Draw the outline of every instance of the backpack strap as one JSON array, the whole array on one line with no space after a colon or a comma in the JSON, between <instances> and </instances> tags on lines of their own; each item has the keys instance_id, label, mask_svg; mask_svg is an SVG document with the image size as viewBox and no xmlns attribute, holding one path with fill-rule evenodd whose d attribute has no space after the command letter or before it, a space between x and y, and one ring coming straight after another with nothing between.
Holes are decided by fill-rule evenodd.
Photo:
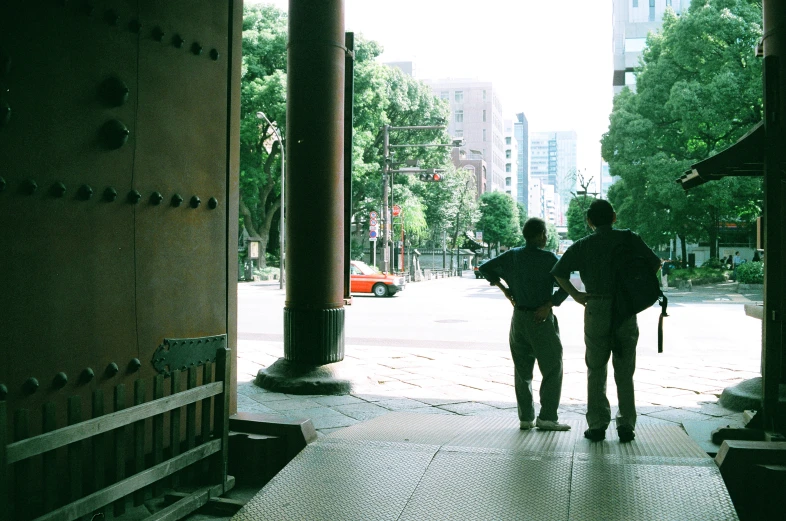
<instances>
[{"instance_id":1,"label":"backpack strap","mask_svg":"<svg viewBox=\"0 0 786 521\"><path fill-rule=\"evenodd\" d=\"M661 291L661 296L658 300L661 307L661 313L659 317L658 326L658 353L663 353L663 319L669 316L667 313L668 299Z\"/></svg>"}]
</instances>

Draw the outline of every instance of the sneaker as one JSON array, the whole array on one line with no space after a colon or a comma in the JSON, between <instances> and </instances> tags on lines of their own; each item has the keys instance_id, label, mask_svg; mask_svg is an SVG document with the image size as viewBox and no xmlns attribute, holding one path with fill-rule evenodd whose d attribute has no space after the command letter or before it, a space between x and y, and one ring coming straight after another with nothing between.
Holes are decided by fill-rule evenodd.
<instances>
[{"instance_id":1,"label":"sneaker","mask_svg":"<svg viewBox=\"0 0 786 521\"><path fill-rule=\"evenodd\" d=\"M634 430L630 427L626 426L622 426L617 428L618 438L621 443L627 443L633 441L635 438L635 434Z\"/></svg>"},{"instance_id":2,"label":"sneaker","mask_svg":"<svg viewBox=\"0 0 786 521\"><path fill-rule=\"evenodd\" d=\"M567 431L571 429L570 425L560 423L556 421L544 420L538 417L536 423L537 428L541 430L552 431Z\"/></svg>"},{"instance_id":3,"label":"sneaker","mask_svg":"<svg viewBox=\"0 0 786 521\"><path fill-rule=\"evenodd\" d=\"M533 421L520 421L520 430L529 430L535 427L535 422Z\"/></svg>"},{"instance_id":4,"label":"sneaker","mask_svg":"<svg viewBox=\"0 0 786 521\"><path fill-rule=\"evenodd\" d=\"M584 431L584 437L594 442L601 441L605 439L605 430L601 429L594 429L590 428Z\"/></svg>"}]
</instances>

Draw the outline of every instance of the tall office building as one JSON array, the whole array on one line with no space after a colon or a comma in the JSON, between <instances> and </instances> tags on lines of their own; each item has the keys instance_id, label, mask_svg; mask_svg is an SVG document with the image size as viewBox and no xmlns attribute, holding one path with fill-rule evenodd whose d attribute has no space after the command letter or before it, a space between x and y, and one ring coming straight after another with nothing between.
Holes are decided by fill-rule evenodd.
<instances>
[{"instance_id":1,"label":"tall office building","mask_svg":"<svg viewBox=\"0 0 786 521\"><path fill-rule=\"evenodd\" d=\"M600 192L600 197L604 199L608 199L608 193L609 189L616 179L611 176L609 166L607 162L603 161L601 164L600 185L598 192Z\"/></svg>"},{"instance_id":2,"label":"tall office building","mask_svg":"<svg viewBox=\"0 0 786 521\"><path fill-rule=\"evenodd\" d=\"M691 0L613 0L613 38L612 42L614 66L613 81L614 95L618 93L626 86L635 91L634 68L639 65L639 58L645 45L646 36L651 31L656 31L661 27L663 15L667 8L672 8L678 15L689 8Z\"/></svg>"},{"instance_id":3,"label":"tall office building","mask_svg":"<svg viewBox=\"0 0 786 521\"><path fill-rule=\"evenodd\" d=\"M523 113L518 113L514 125L514 138L517 144L516 198L516 201L528 207L529 201L529 185L530 181L529 170L529 140L528 121Z\"/></svg>"},{"instance_id":4,"label":"tall office building","mask_svg":"<svg viewBox=\"0 0 786 521\"><path fill-rule=\"evenodd\" d=\"M464 138L464 149L469 159L483 159L488 166L487 181L482 190L487 191L505 191L505 152L502 107L492 83L473 80L440 80L436 81L424 80L431 88L434 94L450 104L450 119L448 123L448 132L451 136Z\"/></svg>"},{"instance_id":5,"label":"tall office building","mask_svg":"<svg viewBox=\"0 0 786 521\"><path fill-rule=\"evenodd\" d=\"M530 171L529 175L531 180L538 179L545 186L552 186L556 196L556 213L555 224L562 225L566 224L565 216L568 204L575 190L577 165L576 158L577 137L574 131L531 133L530 138L530 159L529 163Z\"/></svg>"},{"instance_id":6,"label":"tall office building","mask_svg":"<svg viewBox=\"0 0 786 521\"><path fill-rule=\"evenodd\" d=\"M504 124L505 156L505 192L512 197L514 201L518 201L516 178L517 180L519 153L518 142L515 138L514 124L512 120L505 119Z\"/></svg>"}]
</instances>

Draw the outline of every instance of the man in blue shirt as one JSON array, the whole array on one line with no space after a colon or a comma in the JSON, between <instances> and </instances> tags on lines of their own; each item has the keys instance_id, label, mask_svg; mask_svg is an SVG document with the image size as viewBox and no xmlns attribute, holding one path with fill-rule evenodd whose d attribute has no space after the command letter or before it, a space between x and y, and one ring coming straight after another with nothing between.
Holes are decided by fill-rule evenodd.
<instances>
[{"instance_id":1,"label":"man in blue shirt","mask_svg":"<svg viewBox=\"0 0 786 521\"><path fill-rule=\"evenodd\" d=\"M562 350L557 320L550 308L560 305L569 295L561 288L554 294L555 281L550 272L558 260L554 253L543 250L547 240L547 225L542 219L529 218L522 229L527 246L512 249L481 265L479 270L491 284L499 287L514 306L509 336L509 341L514 364L515 388L521 430L527 430L536 427L542 430L565 431L571 429L569 425L559 423L557 409L560 401L563 371ZM534 364L536 360L542 376L540 391L541 410L536 422L532 391L532 383Z\"/></svg>"}]
</instances>

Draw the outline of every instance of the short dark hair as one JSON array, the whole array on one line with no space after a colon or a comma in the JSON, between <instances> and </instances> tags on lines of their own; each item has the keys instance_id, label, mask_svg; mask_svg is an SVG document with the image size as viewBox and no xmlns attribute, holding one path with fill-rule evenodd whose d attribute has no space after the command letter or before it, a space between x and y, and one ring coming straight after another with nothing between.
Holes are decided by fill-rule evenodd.
<instances>
[{"instance_id":1,"label":"short dark hair","mask_svg":"<svg viewBox=\"0 0 786 521\"><path fill-rule=\"evenodd\" d=\"M522 232L525 240L529 241L537 238L543 233L547 230L546 224L544 220L536 217L532 217L527 220L524 225Z\"/></svg>"},{"instance_id":2,"label":"short dark hair","mask_svg":"<svg viewBox=\"0 0 786 521\"><path fill-rule=\"evenodd\" d=\"M591 221L594 226L602 226L612 224L614 217L614 210L612 205L605 199L597 199L592 202L587 212L587 218Z\"/></svg>"}]
</instances>

